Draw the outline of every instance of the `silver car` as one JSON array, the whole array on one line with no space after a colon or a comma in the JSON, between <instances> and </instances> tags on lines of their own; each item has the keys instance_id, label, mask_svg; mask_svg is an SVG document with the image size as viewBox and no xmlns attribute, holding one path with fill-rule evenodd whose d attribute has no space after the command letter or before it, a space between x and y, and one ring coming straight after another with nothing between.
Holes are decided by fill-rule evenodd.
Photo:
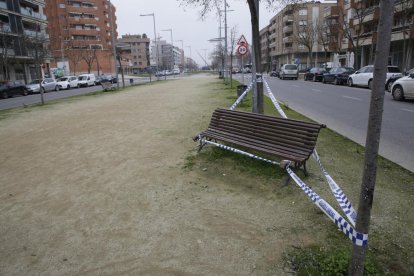
<instances>
[{"instance_id":1,"label":"silver car","mask_svg":"<svg viewBox=\"0 0 414 276\"><path fill-rule=\"evenodd\" d=\"M51 91L59 91L60 88L55 79L51 78L46 78L42 80L34 80L26 86L27 89L29 93L40 93L42 89L44 93Z\"/></svg>"}]
</instances>

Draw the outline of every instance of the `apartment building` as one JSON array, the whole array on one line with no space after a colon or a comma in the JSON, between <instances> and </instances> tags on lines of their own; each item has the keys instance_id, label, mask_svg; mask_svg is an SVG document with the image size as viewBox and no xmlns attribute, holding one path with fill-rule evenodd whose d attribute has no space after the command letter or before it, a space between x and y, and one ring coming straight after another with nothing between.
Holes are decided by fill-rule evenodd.
<instances>
[{"instance_id":1,"label":"apartment building","mask_svg":"<svg viewBox=\"0 0 414 276\"><path fill-rule=\"evenodd\" d=\"M46 0L46 7L45 12L49 20L48 31L53 59L51 63L51 67L63 68L66 74L93 73L97 74L114 73L115 69L112 52L112 40L117 41L116 8L107 0Z\"/></svg>"},{"instance_id":2,"label":"apartment building","mask_svg":"<svg viewBox=\"0 0 414 276\"><path fill-rule=\"evenodd\" d=\"M172 70L176 66L183 68L183 63L184 59L183 57L184 51L173 45L163 40L158 39L156 45L154 40L151 46L150 61L151 67L156 68L158 63L159 70Z\"/></svg>"},{"instance_id":3,"label":"apartment building","mask_svg":"<svg viewBox=\"0 0 414 276\"><path fill-rule=\"evenodd\" d=\"M318 37L324 21L324 11L326 7L336 6L336 2L325 2L313 1L305 3L288 5L271 19L269 25L261 30L261 43L270 45L268 47L261 45L262 57L268 57L267 60L261 60L269 63L268 69L273 70L280 67L282 64L291 63L298 64L299 68L302 69L322 64L330 60L330 54L323 46Z\"/></svg>"},{"instance_id":4,"label":"apartment building","mask_svg":"<svg viewBox=\"0 0 414 276\"><path fill-rule=\"evenodd\" d=\"M41 78L48 69L48 62L49 54L47 42L49 38L46 32L47 23L47 19L44 13L45 4L44 0L0 0L0 80L9 79L22 81L28 84L32 79Z\"/></svg>"},{"instance_id":5,"label":"apartment building","mask_svg":"<svg viewBox=\"0 0 414 276\"><path fill-rule=\"evenodd\" d=\"M128 49L123 52L123 57L127 58L130 62L129 68L126 68L128 72L132 72L133 74L137 74L145 71L150 65L150 55L149 50L150 40L145 33L142 35L124 35L118 40L120 44L124 44L129 45Z\"/></svg>"},{"instance_id":6,"label":"apartment building","mask_svg":"<svg viewBox=\"0 0 414 276\"><path fill-rule=\"evenodd\" d=\"M379 4L379 0L361 1L363 0L338 0L338 5L340 8L340 15L339 19L338 32L340 36L339 45L341 51L351 51L355 52L357 68L370 64L374 64L375 50L377 39L377 29L380 11ZM413 53L414 45L414 0L396 0L394 7L394 19L392 31L390 52L388 64L399 66L403 71L414 67L414 57Z\"/></svg>"},{"instance_id":7,"label":"apartment building","mask_svg":"<svg viewBox=\"0 0 414 276\"><path fill-rule=\"evenodd\" d=\"M267 26L261 30L260 33L260 40L261 57L262 71L265 72L270 71L270 61L271 63L269 52L269 26Z\"/></svg>"}]
</instances>

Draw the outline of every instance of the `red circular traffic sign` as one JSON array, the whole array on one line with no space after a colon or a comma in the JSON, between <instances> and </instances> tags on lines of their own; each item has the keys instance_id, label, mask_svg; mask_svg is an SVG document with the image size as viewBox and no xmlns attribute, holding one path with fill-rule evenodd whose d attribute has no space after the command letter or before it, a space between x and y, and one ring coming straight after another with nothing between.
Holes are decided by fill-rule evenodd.
<instances>
[{"instance_id":1,"label":"red circular traffic sign","mask_svg":"<svg viewBox=\"0 0 414 276\"><path fill-rule=\"evenodd\" d=\"M237 52L238 54L243 56L247 54L248 53L248 49L247 46L243 45L239 45L237 48Z\"/></svg>"}]
</instances>

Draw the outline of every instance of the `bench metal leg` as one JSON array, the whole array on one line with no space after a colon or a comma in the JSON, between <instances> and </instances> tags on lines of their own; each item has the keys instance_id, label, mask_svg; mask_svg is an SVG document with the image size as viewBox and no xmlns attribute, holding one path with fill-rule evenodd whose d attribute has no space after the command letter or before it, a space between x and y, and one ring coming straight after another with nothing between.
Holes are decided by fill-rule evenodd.
<instances>
[{"instance_id":1,"label":"bench metal leg","mask_svg":"<svg viewBox=\"0 0 414 276\"><path fill-rule=\"evenodd\" d=\"M206 144L207 143L203 142L203 139L200 139L199 141L198 154Z\"/></svg>"}]
</instances>

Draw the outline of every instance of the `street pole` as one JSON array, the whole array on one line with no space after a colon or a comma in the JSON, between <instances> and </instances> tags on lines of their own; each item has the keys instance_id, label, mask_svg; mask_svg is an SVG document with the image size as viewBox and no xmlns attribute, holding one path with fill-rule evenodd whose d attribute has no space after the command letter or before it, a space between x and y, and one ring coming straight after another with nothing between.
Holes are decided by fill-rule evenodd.
<instances>
[{"instance_id":1,"label":"street pole","mask_svg":"<svg viewBox=\"0 0 414 276\"><path fill-rule=\"evenodd\" d=\"M115 75L117 80L118 80L118 75L116 63L117 61L116 47L115 42L115 33L112 14L112 4L110 0L108 0L109 4L109 13L111 28L112 47L112 51L114 64ZM119 81L117 81L117 89L119 89Z\"/></svg>"},{"instance_id":2,"label":"street pole","mask_svg":"<svg viewBox=\"0 0 414 276\"><path fill-rule=\"evenodd\" d=\"M228 48L227 41L227 2L228 1L224 0L224 5L225 23L225 45L224 54L225 72L225 83L228 83L228 69L227 52L227 46Z\"/></svg>"},{"instance_id":3,"label":"street pole","mask_svg":"<svg viewBox=\"0 0 414 276\"><path fill-rule=\"evenodd\" d=\"M142 14L139 16L152 16L153 18L154 37L154 40L156 52L156 72L160 71L159 70L159 55L157 39L156 32L155 15L154 11L153 13L147 14ZM157 78L158 80L158 77Z\"/></svg>"}]
</instances>

